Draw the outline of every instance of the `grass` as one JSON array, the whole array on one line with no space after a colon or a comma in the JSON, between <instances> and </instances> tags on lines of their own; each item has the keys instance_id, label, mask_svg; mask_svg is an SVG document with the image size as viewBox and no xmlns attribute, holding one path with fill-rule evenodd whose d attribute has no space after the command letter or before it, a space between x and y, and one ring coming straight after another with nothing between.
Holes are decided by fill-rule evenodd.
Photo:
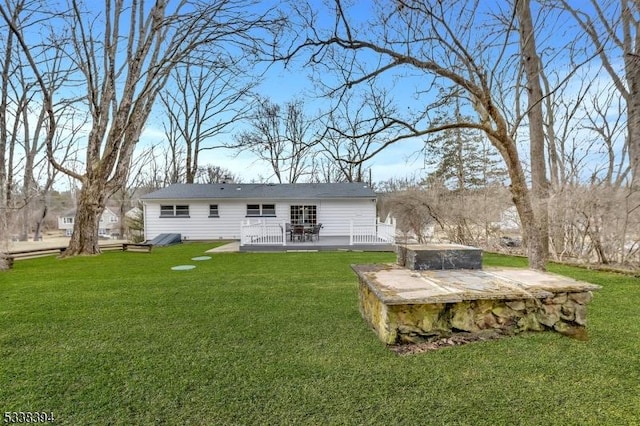
<instances>
[{"instance_id":1,"label":"grass","mask_svg":"<svg viewBox=\"0 0 640 426\"><path fill-rule=\"evenodd\" d=\"M640 279L553 265L550 270L602 285L589 310L589 342L576 341L553 333L526 334L513 338L467 345L403 358L386 349L361 319L357 305L357 280L348 265L355 263L391 262L394 257L384 253L219 253L190 271L170 271L171 266L186 263L212 246L192 243L155 250L151 254L111 252L99 256L60 260L52 257L16 262L14 270L0 274L0 414L6 411L53 411L57 424L365 424L574 425L640 424ZM495 266L524 266L521 259L486 254L484 263Z\"/></svg>"}]
</instances>

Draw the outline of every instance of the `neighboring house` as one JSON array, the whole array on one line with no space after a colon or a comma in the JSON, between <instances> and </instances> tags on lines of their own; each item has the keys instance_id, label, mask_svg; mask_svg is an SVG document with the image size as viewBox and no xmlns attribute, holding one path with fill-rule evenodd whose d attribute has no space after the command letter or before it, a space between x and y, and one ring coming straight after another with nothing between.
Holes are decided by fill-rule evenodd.
<instances>
[{"instance_id":1,"label":"neighboring house","mask_svg":"<svg viewBox=\"0 0 640 426\"><path fill-rule=\"evenodd\" d=\"M99 231L99 236L110 236L114 231L118 233L119 223L119 219L118 215L108 208L105 208L100 218ZM58 229L64 230L66 236L71 236L72 234L75 221L76 210L72 210L58 217Z\"/></svg>"},{"instance_id":2,"label":"neighboring house","mask_svg":"<svg viewBox=\"0 0 640 426\"><path fill-rule=\"evenodd\" d=\"M145 239L150 240L162 233L180 233L183 239L196 240L229 239L240 239L242 223L260 223L276 227L287 223L305 225L322 224L322 236L348 236L355 226L376 226L376 193L365 183L301 183L297 184L175 184L140 197L144 207Z\"/></svg>"},{"instance_id":3,"label":"neighboring house","mask_svg":"<svg viewBox=\"0 0 640 426\"><path fill-rule=\"evenodd\" d=\"M497 222L493 222L492 226L502 231L520 231L520 222L518 213L516 207L512 206L504 210L500 214L500 220Z\"/></svg>"}]
</instances>

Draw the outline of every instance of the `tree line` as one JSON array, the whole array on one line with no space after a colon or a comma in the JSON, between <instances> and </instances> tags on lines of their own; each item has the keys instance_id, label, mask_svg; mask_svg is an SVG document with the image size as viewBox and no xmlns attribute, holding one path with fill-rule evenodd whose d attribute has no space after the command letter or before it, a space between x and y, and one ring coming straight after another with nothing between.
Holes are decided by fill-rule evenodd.
<instances>
[{"instance_id":1,"label":"tree line","mask_svg":"<svg viewBox=\"0 0 640 426\"><path fill-rule=\"evenodd\" d=\"M298 1L270 7L252 0L120 2L106 0L98 7L73 0L59 6L37 0L5 0L0 4L2 48L0 115L0 201L3 241L17 216L40 209L39 218L47 215L46 194L62 176L79 186L76 222L67 255L99 253L97 221L110 195L134 186L240 178L220 165L200 164L204 151L222 149L246 151L270 165L278 182L367 180L368 165L392 146L420 139L430 173L421 178L420 188L442 186L458 193L497 181L505 183L520 220L530 267L543 270L548 257L593 250L600 261L623 261L638 252L640 157L640 48L637 43L640 5L628 0L557 2L526 0L499 1L407 0L377 2L363 14L362 6L337 0L324 6ZM260 80L274 63L306 70L311 80L309 97L322 100L322 110L310 113L300 98L281 105L256 94ZM139 136L154 113L162 116L163 144L142 147ZM239 121L247 124L229 136Z\"/></svg>"}]
</instances>

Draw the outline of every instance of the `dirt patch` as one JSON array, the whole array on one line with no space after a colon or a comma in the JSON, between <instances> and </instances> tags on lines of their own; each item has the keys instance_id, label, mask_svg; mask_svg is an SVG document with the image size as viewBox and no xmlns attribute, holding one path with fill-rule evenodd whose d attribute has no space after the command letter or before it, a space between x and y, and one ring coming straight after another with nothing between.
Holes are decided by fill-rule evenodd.
<instances>
[{"instance_id":1,"label":"dirt patch","mask_svg":"<svg viewBox=\"0 0 640 426\"><path fill-rule=\"evenodd\" d=\"M489 333L457 333L451 336L418 343L395 345L389 346L389 349L399 355L410 355L434 351L439 349L463 345L471 343L501 339L508 336L507 334L501 333L497 330Z\"/></svg>"}]
</instances>

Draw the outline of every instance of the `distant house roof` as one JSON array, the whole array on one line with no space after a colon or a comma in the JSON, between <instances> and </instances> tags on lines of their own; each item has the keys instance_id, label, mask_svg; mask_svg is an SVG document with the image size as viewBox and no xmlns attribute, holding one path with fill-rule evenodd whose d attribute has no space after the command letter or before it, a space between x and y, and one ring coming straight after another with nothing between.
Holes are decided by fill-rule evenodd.
<instances>
[{"instance_id":1,"label":"distant house roof","mask_svg":"<svg viewBox=\"0 0 640 426\"><path fill-rule=\"evenodd\" d=\"M125 216L129 218L135 218L139 217L142 213L142 209L141 209L137 207L133 207L125 213Z\"/></svg>"},{"instance_id":2,"label":"distant house roof","mask_svg":"<svg viewBox=\"0 0 640 426\"><path fill-rule=\"evenodd\" d=\"M71 210L69 210L60 215L59 217L75 217L77 212L76 208ZM104 208L103 215L106 211L107 212L115 216L117 216L117 215L111 208L107 207Z\"/></svg>"},{"instance_id":3,"label":"distant house roof","mask_svg":"<svg viewBox=\"0 0 640 426\"><path fill-rule=\"evenodd\" d=\"M297 183L295 184L174 184L141 197L142 200L206 199L260 199L264 200L289 199L370 198L375 198L376 194L369 185L362 183Z\"/></svg>"}]
</instances>

